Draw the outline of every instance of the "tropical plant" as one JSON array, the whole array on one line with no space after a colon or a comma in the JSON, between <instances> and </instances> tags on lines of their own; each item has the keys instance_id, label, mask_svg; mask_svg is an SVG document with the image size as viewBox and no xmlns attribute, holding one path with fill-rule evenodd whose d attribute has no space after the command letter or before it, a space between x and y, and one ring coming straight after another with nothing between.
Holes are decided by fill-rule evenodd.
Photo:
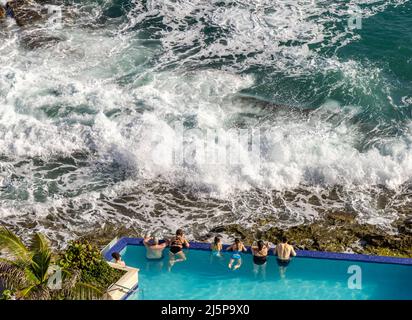
<instances>
[{"instance_id":1,"label":"tropical plant","mask_svg":"<svg viewBox=\"0 0 412 320\"><path fill-rule=\"evenodd\" d=\"M0 296L0 300L12 300L14 296L13 292L10 290L7 289L2 292L1 292Z\"/></svg>"},{"instance_id":2,"label":"tropical plant","mask_svg":"<svg viewBox=\"0 0 412 320\"><path fill-rule=\"evenodd\" d=\"M102 290L104 290L119 279L123 274L123 272L112 268L109 265L102 256L98 248L92 245L86 240L79 240L71 242L63 254L62 254L58 263L61 267L65 269L78 270L80 273L80 277L81 281L92 284Z\"/></svg>"},{"instance_id":3,"label":"tropical plant","mask_svg":"<svg viewBox=\"0 0 412 320\"><path fill-rule=\"evenodd\" d=\"M51 249L47 240L42 234L38 233L34 234L32 238L29 246L26 246L18 236L5 227L0 227L0 251L5 249L7 258L0 257L0 279L6 288L15 292L16 299L34 299L38 300L53 299L94 299L102 296L103 292L94 286L80 281L81 273L77 270L73 270L61 268L61 285L53 288L50 284L53 279L53 258Z\"/></svg>"}]
</instances>

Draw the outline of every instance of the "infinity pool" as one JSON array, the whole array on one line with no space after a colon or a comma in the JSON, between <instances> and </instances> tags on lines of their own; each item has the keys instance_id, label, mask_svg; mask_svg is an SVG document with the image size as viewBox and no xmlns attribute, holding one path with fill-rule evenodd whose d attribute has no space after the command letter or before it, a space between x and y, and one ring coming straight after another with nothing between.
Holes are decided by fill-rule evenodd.
<instances>
[{"instance_id":1,"label":"infinity pool","mask_svg":"<svg viewBox=\"0 0 412 320\"><path fill-rule=\"evenodd\" d=\"M298 257L294 258L282 276L274 256L269 256L265 272L254 273L252 257L249 253L243 255L243 266L238 270L234 271L227 269L231 253L224 253L221 258L211 256L210 251L198 250L185 250L187 261L176 263L169 272L168 267L167 248L164 252L166 256L162 261L148 261L145 257L145 247L138 245L127 245L121 251L124 260L128 266L139 268L139 289L127 298L132 300L141 299L175 300L182 299L255 299L263 300L274 299L325 299L329 300L350 299L412 299L412 265L407 265L380 263ZM348 273L351 267L356 271L356 279L349 280L353 273Z\"/></svg>"}]
</instances>

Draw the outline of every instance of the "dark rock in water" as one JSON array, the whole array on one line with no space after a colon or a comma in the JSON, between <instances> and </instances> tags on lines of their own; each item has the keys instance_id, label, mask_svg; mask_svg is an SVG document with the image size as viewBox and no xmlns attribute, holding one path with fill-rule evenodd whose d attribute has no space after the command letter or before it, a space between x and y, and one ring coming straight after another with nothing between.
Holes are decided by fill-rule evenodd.
<instances>
[{"instance_id":1,"label":"dark rock in water","mask_svg":"<svg viewBox=\"0 0 412 320\"><path fill-rule=\"evenodd\" d=\"M0 19L4 19L6 16L6 12L4 8L0 6Z\"/></svg>"},{"instance_id":2,"label":"dark rock in water","mask_svg":"<svg viewBox=\"0 0 412 320\"><path fill-rule=\"evenodd\" d=\"M213 233L217 233L226 231L224 226L219 226L214 228L210 231Z\"/></svg>"},{"instance_id":3,"label":"dark rock in water","mask_svg":"<svg viewBox=\"0 0 412 320\"><path fill-rule=\"evenodd\" d=\"M142 230L137 230L131 227L111 225L112 224L107 224L102 227L96 228L85 234L79 234L79 238L83 240L87 240L100 248L102 248L108 244L112 240L116 237L120 238L124 236L131 237L137 237L141 236Z\"/></svg>"},{"instance_id":4,"label":"dark rock in water","mask_svg":"<svg viewBox=\"0 0 412 320\"><path fill-rule=\"evenodd\" d=\"M330 220L332 222L353 222L356 218L356 213L352 212L345 212L337 211L335 212L330 212L326 214L326 218Z\"/></svg>"},{"instance_id":5,"label":"dark rock in water","mask_svg":"<svg viewBox=\"0 0 412 320\"><path fill-rule=\"evenodd\" d=\"M31 50L43 47L47 47L52 46L64 40L63 38L57 36L45 34L30 34L22 37L21 41L23 46Z\"/></svg>"},{"instance_id":6,"label":"dark rock in water","mask_svg":"<svg viewBox=\"0 0 412 320\"><path fill-rule=\"evenodd\" d=\"M12 0L7 2L6 6L10 11L19 26L25 26L40 21L42 18L41 12L42 8L39 4L31 0Z\"/></svg>"},{"instance_id":7,"label":"dark rock in water","mask_svg":"<svg viewBox=\"0 0 412 320\"><path fill-rule=\"evenodd\" d=\"M397 227L399 232L403 234L407 234L412 235L412 217L407 217L404 220L400 219L394 223L396 227Z\"/></svg>"}]
</instances>

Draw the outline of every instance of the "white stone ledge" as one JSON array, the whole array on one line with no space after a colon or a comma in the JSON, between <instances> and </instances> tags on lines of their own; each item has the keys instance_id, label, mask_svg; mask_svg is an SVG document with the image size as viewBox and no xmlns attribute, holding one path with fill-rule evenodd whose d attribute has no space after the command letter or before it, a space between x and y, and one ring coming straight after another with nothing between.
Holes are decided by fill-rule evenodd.
<instances>
[{"instance_id":1,"label":"white stone ledge","mask_svg":"<svg viewBox=\"0 0 412 320\"><path fill-rule=\"evenodd\" d=\"M126 272L118 281L110 286L104 296L104 299L109 300L121 300L132 290L137 287L138 281L138 275L139 269L126 266L121 266L117 264L112 262L107 262L110 266L116 269L121 270Z\"/></svg>"}]
</instances>

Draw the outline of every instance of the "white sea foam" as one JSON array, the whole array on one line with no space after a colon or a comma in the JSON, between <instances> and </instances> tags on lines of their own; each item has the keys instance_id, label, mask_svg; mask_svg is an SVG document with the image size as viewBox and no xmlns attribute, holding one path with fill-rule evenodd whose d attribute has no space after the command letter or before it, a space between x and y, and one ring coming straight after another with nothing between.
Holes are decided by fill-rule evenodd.
<instances>
[{"instance_id":1,"label":"white sea foam","mask_svg":"<svg viewBox=\"0 0 412 320\"><path fill-rule=\"evenodd\" d=\"M405 4L408 0L383 1L379 0L353 0L346 2L323 0L262 0L248 1L238 0L234 1L184 0L149 0L145 6L139 4L129 12L129 19L123 28L126 30L134 27L146 19L155 16L162 16L162 22L169 28L159 31L161 41L166 53L162 57L162 64L172 63L206 65L212 61L229 58L236 59L237 63L224 66L239 71L254 65L276 67L283 72L293 74L312 73L322 60L316 53L321 49L344 46L360 38L356 30L351 29L350 20L356 18L366 19L390 7ZM203 28L211 26L221 31L222 36L209 39ZM308 45L320 44L309 50ZM192 18L196 23L189 23Z\"/></svg>"},{"instance_id":2,"label":"white sea foam","mask_svg":"<svg viewBox=\"0 0 412 320\"><path fill-rule=\"evenodd\" d=\"M279 1L237 2L217 8L208 1L191 1L175 1L172 6L163 1L148 1L146 8L140 5L130 12L127 22L120 27L122 32L71 27L60 31L64 40L56 45L29 51L21 47L18 32L11 30L1 35L0 56L0 156L5 156L0 173L0 217L17 221L22 213L34 212L39 219L61 210L72 223L67 227L90 226L106 220L155 229L161 226L171 229L180 225L194 224L188 217L188 211L200 225L239 221L251 222L256 216L273 215L278 217L280 225L291 225L316 219L319 213L308 202L309 196L303 195L281 207L274 205L275 198L290 190L303 188L318 196L337 185L344 186L346 199L339 204L325 203L328 207L351 205L362 221L386 225L396 218L396 210L378 211L374 203L376 197L367 195L376 186L397 190L412 180L412 125L406 126L403 135L391 138L378 136L379 143L362 149L360 142L368 132L353 120L362 107L329 101L312 113L286 112L282 108L235 98L255 85L255 77L238 73L253 64L273 67L275 73L281 71L288 75L339 72L342 78L338 85L348 86L347 95L354 88L368 94L381 79L379 69L373 66L366 68L354 61L341 62L335 57L324 57L310 45L336 46L356 40L356 34L346 28L325 28L326 23L336 27L340 17L348 17L347 6L340 3L328 6L324 0L311 4L307 1L286 2ZM182 125L207 131L219 130L220 139L226 139L241 161L235 164L226 161L215 163L196 156L185 163L174 163L173 152L179 151L181 134L176 128ZM210 212L196 208L196 203L186 206L173 199L172 191L161 193L162 187L151 189L151 184L161 182L173 188L177 186L194 193L205 204L209 195L218 203ZM162 16L169 29L159 31L160 38L157 44L143 45L137 33L128 32L151 15ZM233 128L266 129L267 138L261 152L253 152L233 134ZM64 163L51 170L34 163L33 158L52 163L59 157L71 157L76 152L85 155L72 169ZM140 195L126 207L126 214L110 212L110 201L128 193ZM350 4L368 4L365 18L401 1L351 1ZM226 37L207 43L203 29L207 23L223 30ZM241 54L247 58L215 70L205 67L217 57L237 59ZM195 132L184 141L187 149L204 144L205 136ZM154 214L159 203L165 206L167 213ZM220 201L230 205L232 213L219 207ZM219 144L216 152L224 153L227 147ZM180 67L163 70L176 61ZM190 70L193 65L203 66L202 70ZM189 23L184 19L191 16L197 23ZM91 20L102 14L95 12ZM50 174L54 169L62 173ZM110 200L102 201L101 195Z\"/></svg>"}]
</instances>

